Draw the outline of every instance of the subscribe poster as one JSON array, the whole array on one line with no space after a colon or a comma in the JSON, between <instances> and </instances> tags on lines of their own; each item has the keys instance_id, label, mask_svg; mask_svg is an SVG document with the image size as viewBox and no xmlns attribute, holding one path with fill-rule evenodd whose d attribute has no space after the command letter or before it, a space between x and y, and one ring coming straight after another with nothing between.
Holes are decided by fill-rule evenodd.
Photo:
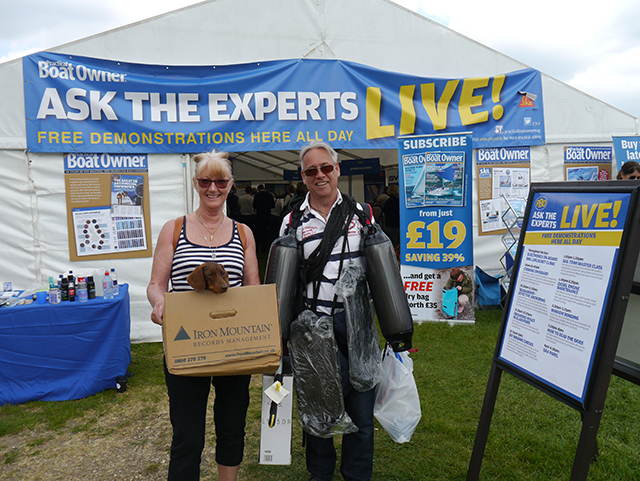
<instances>
[{"instance_id":1,"label":"subscribe poster","mask_svg":"<svg viewBox=\"0 0 640 481\"><path fill-rule=\"evenodd\" d=\"M576 400L583 402L601 328L613 271L623 235L623 229L629 208L630 194L622 193L535 193L532 198L531 211L527 222L507 319L502 337L499 358Z\"/></svg>"},{"instance_id":2,"label":"subscribe poster","mask_svg":"<svg viewBox=\"0 0 640 481\"><path fill-rule=\"evenodd\" d=\"M475 278L473 256L471 184L472 137L470 133L443 135L408 136L399 138L400 223L401 269L404 285L414 321L447 321L453 323L474 323L473 299ZM462 274L462 289L456 289L457 284L450 281L452 268L459 268Z\"/></svg>"},{"instance_id":3,"label":"subscribe poster","mask_svg":"<svg viewBox=\"0 0 640 481\"><path fill-rule=\"evenodd\" d=\"M64 156L65 181L70 258L73 261L95 258L119 258L150 257L152 253L150 240L150 221L148 185L148 159L147 155L81 154L72 153Z\"/></svg>"}]
</instances>

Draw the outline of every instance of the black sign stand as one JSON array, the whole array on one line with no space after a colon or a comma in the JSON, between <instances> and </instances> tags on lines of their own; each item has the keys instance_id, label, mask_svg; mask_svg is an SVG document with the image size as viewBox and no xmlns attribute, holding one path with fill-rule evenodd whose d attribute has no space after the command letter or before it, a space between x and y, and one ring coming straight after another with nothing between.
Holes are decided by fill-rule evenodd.
<instances>
[{"instance_id":1,"label":"black sign stand","mask_svg":"<svg viewBox=\"0 0 640 481\"><path fill-rule=\"evenodd\" d=\"M612 181L608 182L577 182L532 184L520 239L524 239L532 208L532 200L536 193L573 193L577 194L602 193L630 193L629 206L618 254L610 280L610 291L603 310L602 329L594 347L595 353L593 367L587 380L587 388L583 403L579 402L557 389L499 358L514 292L515 276L511 281L487 387L467 476L467 481L478 481L502 373L506 372L546 393L579 411L582 418L582 426L571 475L570 481L586 481L591 460L597 452L597 434L601 419L611 376L616 360L616 352L632 285L640 244L640 207L638 203L639 184L635 182ZM523 246L521 242L518 248L513 272L518 276Z\"/></svg>"}]
</instances>

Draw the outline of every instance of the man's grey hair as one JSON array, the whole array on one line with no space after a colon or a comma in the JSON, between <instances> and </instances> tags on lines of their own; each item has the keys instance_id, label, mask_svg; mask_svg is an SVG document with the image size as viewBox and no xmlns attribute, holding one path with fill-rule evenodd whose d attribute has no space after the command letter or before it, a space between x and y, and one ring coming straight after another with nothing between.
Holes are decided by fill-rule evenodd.
<instances>
[{"instance_id":1,"label":"man's grey hair","mask_svg":"<svg viewBox=\"0 0 640 481\"><path fill-rule=\"evenodd\" d=\"M334 163L338 163L338 155L336 151L328 144L324 142L320 141L314 141L303 147L300 151L299 158L302 167L304 157L310 150L317 149L322 149L326 151L330 156Z\"/></svg>"}]
</instances>

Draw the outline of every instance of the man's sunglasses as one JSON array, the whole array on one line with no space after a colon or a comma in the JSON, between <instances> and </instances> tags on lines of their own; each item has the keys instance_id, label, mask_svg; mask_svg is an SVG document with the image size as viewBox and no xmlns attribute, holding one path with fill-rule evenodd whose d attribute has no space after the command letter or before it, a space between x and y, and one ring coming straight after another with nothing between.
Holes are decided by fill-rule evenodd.
<instances>
[{"instance_id":1,"label":"man's sunglasses","mask_svg":"<svg viewBox=\"0 0 640 481\"><path fill-rule=\"evenodd\" d=\"M303 171L306 177L314 177L316 176L318 172L318 168L314 167L308 169ZM324 165L320 167L320 171L325 174L327 174L331 173L334 169L335 164L330 164L332 165Z\"/></svg>"},{"instance_id":2,"label":"man's sunglasses","mask_svg":"<svg viewBox=\"0 0 640 481\"><path fill-rule=\"evenodd\" d=\"M222 189L226 188L229 182L229 179L217 179L213 180L211 179L204 178L200 179L197 179L198 185L203 189L208 189L213 182L218 189Z\"/></svg>"}]
</instances>

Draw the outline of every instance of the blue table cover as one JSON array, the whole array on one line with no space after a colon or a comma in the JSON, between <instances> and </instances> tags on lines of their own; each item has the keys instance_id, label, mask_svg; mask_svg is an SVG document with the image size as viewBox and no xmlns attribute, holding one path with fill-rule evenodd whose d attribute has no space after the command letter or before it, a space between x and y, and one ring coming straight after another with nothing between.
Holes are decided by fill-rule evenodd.
<instances>
[{"instance_id":1,"label":"blue table cover","mask_svg":"<svg viewBox=\"0 0 640 481\"><path fill-rule=\"evenodd\" d=\"M0 308L0 405L21 403L37 400L53 401L79 399L116 386L116 377L125 375L131 360L130 339L130 302L127 284L121 284L117 298L109 300L98 297L83 303L65 301L56 305L33 303L29 305Z\"/></svg>"}]
</instances>

